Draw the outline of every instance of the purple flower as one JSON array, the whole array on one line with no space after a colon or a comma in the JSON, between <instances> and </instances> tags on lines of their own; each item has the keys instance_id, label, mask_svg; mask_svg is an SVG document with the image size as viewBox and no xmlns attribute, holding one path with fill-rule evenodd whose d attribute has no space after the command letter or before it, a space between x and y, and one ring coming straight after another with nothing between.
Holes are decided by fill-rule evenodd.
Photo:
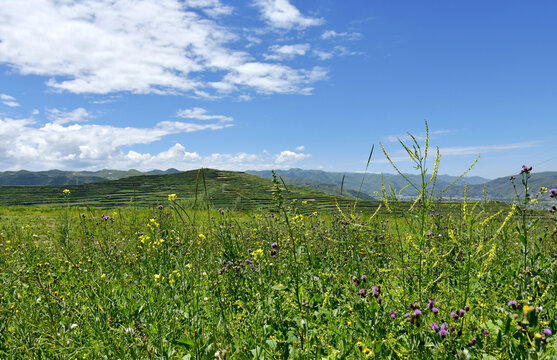
<instances>
[{"instance_id":1,"label":"purple flower","mask_svg":"<svg viewBox=\"0 0 557 360\"><path fill-rule=\"evenodd\" d=\"M447 332L445 329L441 329L439 332L440 335L444 338L446 337L447 333Z\"/></svg>"},{"instance_id":2,"label":"purple flower","mask_svg":"<svg viewBox=\"0 0 557 360\"><path fill-rule=\"evenodd\" d=\"M531 172L532 168L532 166L523 165L522 168L521 172L520 173L522 174L527 173L527 174Z\"/></svg>"},{"instance_id":3,"label":"purple flower","mask_svg":"<svg viewBox=\"0 0 557 360\"><path fill-rule=\"evenodd\" d=\"M427 235L428 237L433 235L433 232L432 231L428 231L430 232L426 233L426 237Z\"/></svg>"},{"instance_id":4,"label":"purple flower","mask_svg":"<svg viewBox=\"0 0 557 360\"><path fill-rule=\"evenodd\" d=\"M164 209L164 207L161 203L160 205L159 203L158 208L160 210Z\"/></svg>"},{"instance_id":5,"label":"purple flower","mask_svg":"<svg viewBox=\"0 0 557 360\"><path fill-rule=\"evenodd\" d=\"M366 297L367 293L367 290L365 289L360 289L358 293L360 296L365 297Z\"/></svg>"},{"instance_id":6,"label":"purple flower","mask_svg":"<svg viewBox=\"0 0 557 360\"><path fill-rule=\"evenodd\" d=\"M405 317L410 318L411 316L411 314L409 313L405 313Z\"/></svg>"},{"instance_id":7,"label":"purple flower","mask_svg":"<svg viewBox=\"0 0 557 360\"><path fill-rule=\"evenodd\" d=\"M396 311L392 310L390 310L390 317L393 319L397 318L396 317Z\"/></svg>"},{"instance_id":8,"label":"purple flower","mask_svg":"<svg viewBox=\"0 0 557 360\"><path fill-rule=\"evenodd\" d=\"M459 316L462 317L465 315L466 311L464 309L460 309L459 312Z\"/></svg>"},{"instance_id":9,"label":"purple flower","mask_svg":"<svg viewBox=\"0 0 557 360\"><path fill-rule=\"evenodd\" d=\"M416 309L415 308L414 313L417 317L421 315L422 315L422 313L420 309Z\"/></svg>"},{"instance_id":10,"label":"purple flower","mask_svg":"<svg viewBox=\"0 0 557 360\"><path fill-rule=\"evenodd\" d=\"M508 305L512 307L513 309L517 309L519 305L518 305L517 301L513 300L509 301Z\"/></svg>"},{"instance_id":11,"label":"purple flower","mask_svg":"<svg viewBox=\"0 0 557 360\"><path fill-rule=\"evenodd\" d=\"M435 303L436 302L432 299L431 298L428 302L428 305L427 303L426 308L431 308Z\"/></svg>"},{"instance_id":12,"label":"purple flower","mask_svg":"<svg viewBox=\"0 0 557 360\"><path fill-rule=\"evenodd\" d=\"M380 296L380 285L376 286L373 286L372 291L373 289L373 296L377 298Z\"/></svg>"},{"instance_id":13,"label":"purple flower","mask_svg":"<svg viewBox=\"0 0 557 360\"><path fill-rule=\"evenodd\" d=\"M557 189L553 188L549 190L550 194L551 199L552 198L556 198L557 196Z\"/></svg>"},{"instance_id":14,"label":"purple flower","mask_svg":"<svg viewBox=\"0 0 557 360\"><path fill-rule=\"evenodd\" d=\"M484 332L484 335L488 335L491 333L487 330L482 331Z\"/></svg>"},{"instance_id":15,"label":"purple flower","mask_svg":"<svg viewBox=\"0 0 557 360\"><path fill-rule=\"evenodd\" d=\"M438 309L435 307L434 307L430 310L435 314L439 313L438 312Z\"/></svg>"},{"instance_id":16,"label":"purple flower","mask_svg":"<svg viewBox=\"0 0 557 360\"><path fill-rule=\"evenodd\" d=\"M278 247L278 243L277 242L273 242L271 245L272 248L275 249Z\"/></svg>"},{"instance_id":17,"label":"purple flower","mask_svg":"<svg viewBox=\"0 0 557 360\"><path fill-rule=\"evenodd\" d=\"M451 312L450 316L454 321L458 320L458 316L455 312Z\"/></svg>"},{"instance_id":18,"label":"purple flower","mask_svg":"<svg viewBox=\"0 0 557 360\"><path fill-rule=\"evenodd\" d=\"M439 331L440 328L439 327L434 321L431 325L432 330L436 331L435 332Z\"/></svg>"},{"instance_id":19,"label":"purple flower","mask_svg":"<svg viewBox=\"0 0 557 360\"><path fill-rule=\"evenodd\" d=\"M377 301L380 305L382 301L382 299L383 298L379 297L378 296Z\"/></svg>"},{"instance_id":20,"label":"purple flower","mask_svg":"<svg viewBox=\"0 0 557 360\"><path fill-rule=\"evenodd\" d=\"M474 345L476 342L476 337L473 337L469 342L468 344L470 345Z\"/></svg>"},{"instance_id":21,"label":"purple flower","mask_svg":"<svg viewBox=\"0 0 557 360\"><path fill-rule=\"evenodd\" d=\"M361 275L361 281L364 282L366 281L367 277L365 274L363 275Z\"/></svg>"},{"instance_id":22,"label":"purple flower","mask_svg":"<svg viewBox=\"0 0 557 360\"><path fill-rule=\"evenodd\" d=\"M550 336L552 335L552 331L548 328L545 328L543 331L545 335Z\"/></svg>"}]
</instances>

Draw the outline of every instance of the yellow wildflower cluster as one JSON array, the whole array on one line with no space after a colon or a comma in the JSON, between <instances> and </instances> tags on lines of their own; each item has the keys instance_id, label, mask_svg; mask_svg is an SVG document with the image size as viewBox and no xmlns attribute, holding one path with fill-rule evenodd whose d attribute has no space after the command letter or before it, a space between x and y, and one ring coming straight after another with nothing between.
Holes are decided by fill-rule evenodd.
<instances>
[{"instance_id":1,"label":"yellow wildflower cluster","mask_svg":"<svg viewBox=\"0 0 557 360\"><path fill-rule=\"evenodd\" d=\"M63 192L64 195L68 195L72 193L71 192L69 189L64 189Z\"/></svg>"},{"instance_id":2,"label":"yellow wildflower cluster","mask_svg":"<svg viewBox=\"0 0 557 360\"><path fill-rule=\"evenodd\" d=\"M171 201L175 201L177 197L177 196L174 192L173 194L169 194L168 196L168 200Z\"/></svg>"}]
</instances>

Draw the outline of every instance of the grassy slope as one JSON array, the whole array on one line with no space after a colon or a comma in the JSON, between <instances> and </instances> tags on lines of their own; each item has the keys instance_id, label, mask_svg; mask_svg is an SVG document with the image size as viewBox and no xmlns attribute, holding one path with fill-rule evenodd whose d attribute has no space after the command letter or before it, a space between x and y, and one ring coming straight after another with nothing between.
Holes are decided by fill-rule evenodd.
<instances>
[{"instance_id":1,"label":"grassy slope","mask_svg":"<svg viewBox=\"0 0 557 360\"><path fill-rule=\"evenodd\" d=\"M0 205L8 206L15 205L33 205L64 204L66 200L61 191L66 188L71 189L70 201L72 205L82 204L89 206L114 207L130 205L133 200L134 205L145 206L155 205L165 201L168 194L176 193L181 200L194 201L197 186L198 197L204 196L205 190L202 176L197 182L198 171L194 170L175 174L134 176L112 181L108 181L78 185L42 186L5 186L1 188L0 199ZM222 207L238 209L263 209L273 207L273 185L271 181L256 176L238 172L204 169L205 182L211 205L215 207ZM289 186L284 195L287 199L307 200L311 205L311 209L322 210L329 210L335 207L335 196L311 189L293 186ZM359 207L371 209L377 207L377 202L361 201ZM339 198L339 205L345 206L353 202L345 198Z\"/></svg>"}]
</instances>

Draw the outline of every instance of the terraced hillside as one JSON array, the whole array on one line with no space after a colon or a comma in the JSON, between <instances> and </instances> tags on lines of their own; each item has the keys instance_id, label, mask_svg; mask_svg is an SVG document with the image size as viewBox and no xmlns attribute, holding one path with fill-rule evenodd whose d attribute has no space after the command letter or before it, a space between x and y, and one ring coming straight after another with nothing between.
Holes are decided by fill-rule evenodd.
<instances>
[{"instance_id":1,"label":"terraced hillside","mask_svg":"<svg viewBox=\"0 0 557 360\"><path fill-rule=\"evenodd\" d=\"M274 184L270 181L247 173L206 169L162 175L149 175L128 177L123 179L78 185L50 186L2 186L0 196L0 206L25 205L46 205L65 204L67 200L61 192L66 188L72 191L68 198L72 205L107 207L127 206L131 204L139 206L152 206L166 201L168 194L176 193L181 201L194 202L197 194L198 202L208 196L211 206L236 209L265 209L273 206ZM300 201L308 201L308 209L317 210L331 210L336 208L336 198L341 206L351 205L354 201L308 188L290 186L282 193L286 200L296 199ZM359 201L359 209L370 211L376 208L379 203L372 201Z\"/></svg>"}]
</instances>

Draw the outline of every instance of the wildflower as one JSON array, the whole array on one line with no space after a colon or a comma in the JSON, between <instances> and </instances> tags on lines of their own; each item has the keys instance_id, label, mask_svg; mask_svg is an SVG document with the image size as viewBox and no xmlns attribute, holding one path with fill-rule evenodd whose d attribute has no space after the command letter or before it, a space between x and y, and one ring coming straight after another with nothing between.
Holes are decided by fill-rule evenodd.
<instances>
[{"instance_id":1,"label":"wildflower","mask_svg":"<svg viewBox=\"0 0 557 360\"><path fill-rule=\"evenodd\" d=\"M397 318L396 317L396 311L394 310L390 310L390 317L393 319Z\"/></svg>"},{"instance_id":2,"label":"wildflower","mask_svg":"<svg viewBox=\"0 0 557 360\"><path fill-rule=\"evenodd\" d=\"M161 203L160 205L159 203L158 208L160 210L164 209L164 207Z\"/></svg>"},{"instance_id":3,"label":"wildflower","mask_svg":"<svg viewBox=\"0 0 557 360\"><path fill-rule=\"evenodd\" d=\"M462 317L465 315L466 311L464 309L460 309L459 312L459 316Z\"/></svg>"},{"instance_id":4,"label":"wildflower","mask_svg":"<svg viewBox=\"0 0 557 360\"><path fill-rule=\"evenodd\" d=\"M203 234L199 234L198 236L201 240L205 240L206 238L207 237Z\"/></svg>"},{"instance_id":5,"label":"wildflower","mask_svg":"<svg viewBox=\"0 0 557 360\"><path fill-rule=\"evenodd\" d=\"M450 316L454 321L458 320L458 316L455 312L451 312Z\"/></svg>"},{"instance_id":6,"label":"wildflower","mask_svg":"<svg viewBox=\"0 0 557 360\"><path fill-rule=\"evenodd\" d=\"M438 332L440 328L434 321L431 325L432 330L436 332Z\"/></svg>"},{"instance_id":7,"label":"wildflower","mask_svg":"<svg viewBox=\"0 0 557 360\"><path fill-rule=\"evenodd\" d=\"M378 286L373 286L372 291L373 289L373 296L377 298L380 296L380 285L376 285Z\"/></svg>"},{"instance_id":8,"label":"wildflower","mask_svg":"<svg viewBox=\"0 0 557 360\"><path fill-rule=\"evenodd\" d=\"M488 335L491 333L487 330L482 331L484 332L484 335Z\"/></svg>"},{"instance_id":9,"label":"wildflower","mask_svg":"<svg viewBox=\"0 0 557 360\"><path fill-rule=\"evenodd\" d=\"M438 312L438 309L435 307L434 307L430 310L435 314L439 313Z\"/></svg>"},{"instance_id":10,"label":"wildflower","mask_svg":"<svg viewBox=\"0 0 557 360\"><path fill-rule=\"evenodd\" d=\"M446 337L447 333L447 331L443 328L439 331L439 335L440 335L444 338Z\"/></svg>"},{"instance_id":11,"label":"wildflower","mask_svg":"<svg viewBox=\"0 0 557 360\"><path fill-rule=\"evenodd\" d=\"M271 245L272 248L275 249L278 247L278 243L277 242L273 242Z\"/></svg>"},{"instance_id":12,"label":"wildflower","mask_svg":"<svg viewBox=\"0 0 557 360\"><path fill-rule=\"evenodd\" d=\"M363 275L361 275L361 281L364 282L366 281L367 277L365 274Z\"/></svg>"},{"instance_id":13,"label":"wildflower","mask_svg":"<svg viewBox=\"0 0 557 360\"><path fill-rule=\"evenodd\" d=\"M415 309L414 312L415 316L418 317L421 315L422 315L422 313L420 309Z\"/></svg>"},{"instance_id":14,"label":"wildflower","mask_svg":"<svg viewBox=\"0 0 557 360\"><path fill-rule=\"evenodd\" d=\"M470 346L475 344L477 340L476 337L474 337L469 341L468 345L470 345Z\"/></svg>"},{"instance_id":15,"label":"wildflower","mask_svg":"<svg viewBox=\"0 0 557 360\"><path fill-rule=\"evenodd\" d=\"M547 328L546 327L543 331L545 335L550 336L554 334L552 332L551 329Z\"/></svg>"},{"instance_id":16,"label":"wildflower","mask_svg":"<svg viewBox=\"0 0 557 360\"><path fill-rule=\"evenodd\" d=\"M175 194L169 194L168 196L168 200L171 201L175 201L177 197L178 196L174 193Z\"/></svg>"},{"instance_id":17,"label":"wildflower","mask_svg":"<svg viewBox=\"0 0 557 360\"><path fill-rule=\"evenodd\" d=\"M365 297L366 297L367 293L367 290L365 289L360 289L358 293L360 296Z\"/></svg>"},{"instance_id":18,"label":"wildflower","mask_svg":"<svg viewBox=\"0 0 557 360\"><path fill-rule=\"evenodd\" d=\"M431 308L435 303L436 302L432 299L431 298L428 302L428 305L427 303L426 308Z\"/></svg>"},{"instance_id":19,"label":"wildflower","mask_svg":"<svg viewBox=\"0 0 557 360\"><path fill-rule=\"evenodd\" d=\"M383 298L379 297L378 296L377 301L380 305L382 303L382 299Z\"/></svg>"},{"instance_id":20,"label":"wildflower","mask_svg":"<svg viewBox=\"0 0 557 360\"><path fill-rule=\"evenodd\" d=\"M519 173L523 174L525 173L527 174L531 172L532 168L532 166L523 165L522 168L521 172Z\"/></svg>"},{"instance_id":21,"label":"wildflower","mask_svg":"<svg viewBox=\"0 0 557 360\"><path fill-rule=\"evenodd\" d=\"M550 194L550 197L555 198L557 197L557 189L553 188L549 190Z\"/></svg>"},{"instance_id":22,"label":"wildflower","mask_svg":"<svg viewBox=\"0 0 557 360\"><path fill-rule=\"evenodd\" d=\"M71 192L69 189L64 189L63 192L64 195L68 195L72 193Z\"/></svg>"},{"instance_id":23,"label":"wildflower","mask_svg":"<svg viewBox=\"0 0 557 360\"><path fill-rule=\"evenodd\" d=\"M512 300L510 301L509 301L508 305L512 307L513 309L517 309L519 306L517 302L518 301Z\"/></svg>"}]
</instances>

